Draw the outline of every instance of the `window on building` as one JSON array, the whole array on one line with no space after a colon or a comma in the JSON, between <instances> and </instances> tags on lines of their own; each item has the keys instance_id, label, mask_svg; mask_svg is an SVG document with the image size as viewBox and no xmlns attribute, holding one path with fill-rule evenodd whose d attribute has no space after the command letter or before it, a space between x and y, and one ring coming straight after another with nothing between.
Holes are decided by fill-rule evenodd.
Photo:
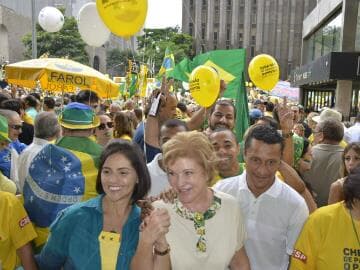
<instances>
[{"instance_id":1,"label":"window on building","mask_svg":"<svg viewBox=\"0 0 360 270\"><path fill-rule=\"evenodd\" d=\"M338 51L340 50L340 35L342 27L342 13L339 11L336 15L331 18L312 34L304 40L304 50L306 63L313 61L315 59L331 52Z\"/></svg>"},{"instance_id":2,"label":"window on building","mask_svg":"<svg viewBox=\"0 0 360 270\"><path fill-rule=\"evenodd\" d=\"M213 35L214 43L216 41L217 43L218 37L218 33L216 32L215 31Z\"/></svg>"},{"instance_id":3,"label":"window on building","mask_svg":"<svg viewBox=\"0 0 360 270\"><path fill-rule=\"evenodd\" d=\"M193 33L193 23L189 23L189 35L191 35L192 37Z\"/></svg>"},{"instance_id":4,"label":"window on building","mask_svg":"<svg viewBox=\"0 0 360 270\"><path fill-rule=\"evenodd\" d=\"M205 9L207 8L207 0L202 0L202 8Z\"/></svg>"},{"instance_id":5,"label":"window on building","mask_svg":"<svg viewBox=\"0 0 360 270\"><path fill-rule=\"evenodd\" d=\"M253 57L255 56L255 48L256 47L252 46L250 48L250 56Z\"/></svg>"},{"instance_id":6,"label":"window on building","mask_svg":"<svg viewBox=\"0 0 360 270\"><path fill-rule=\"evenodd\" d=\"M232 9L232 0L227 0L227 4L226 9L227 11L231 11Z\"/></svg>"},{"instance_id":7,"label":"window on building","mask_svg":"<svg viewBox=\"0 0 360 270\"><path fill-rule=\"evenodd\" d=\"M357 24L356 33L355 46L355 51L360 51L360 4L358 9Z\"/></svg>"},{"instance_id":8,"label":"window on building","mask_svg":"<svg viewBox=\"0 0 360 270\"><path fill-rule=\"evenodd\" d=\"M256 45L256 36L252 35L254 36L251 36L251 45Z\"/></svg>"},{"instance_id":9,"label":"window on building","mask_svg":"<svg viewBox=\"0 0 360 270\"><path fill-rule=\"evenodd\" d=\"M204 44L202 44L201 47L201 53L202 53L206 52Z\"/></svg>"},{"instance_id":10,"label":"window on building","mask_svg":"<svg viewBox=\"0 0 360 270\"><path fill-rule=\"evenodd\" d=\"M231 38L231 24L227 24L226 31L226 40L230 40Z\"/></svg>"},{"instance_id":11,"label":"window on building","mask_svg":"<svg viewBox=\"0 0 360 270\"><path fill-rule=\"evenodd\" d=\"M244 34L240 33L239 32L238 37L239 48L242 48L243 46L243 35Z\"/></svg>"},{"instance_id":12,"label":"window on building","mask_svg":"<svg viewBox=\"0 0 360 270\"><path fill-rule=\"evenodd\" d=\"M206 31L206 27L205 23L202 23L201 30L201 35L202 39L205 39Z\"/></svg>"},{"instance_id":13,"label":"window on building","mask_svg":"<svg viewBox=\"0 0 360 270\"><path fill-rule=\"evenodd\" d=\"M231 44L230 40L227 40L226 43L226 49L231 49Z\"/></svg>"}]
</instances>

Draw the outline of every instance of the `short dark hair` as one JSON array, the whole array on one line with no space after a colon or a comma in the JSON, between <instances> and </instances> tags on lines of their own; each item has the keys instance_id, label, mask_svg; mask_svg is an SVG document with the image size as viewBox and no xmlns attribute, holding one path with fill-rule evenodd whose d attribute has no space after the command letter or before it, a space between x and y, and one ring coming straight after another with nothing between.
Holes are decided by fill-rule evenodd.
<instances>
[{"instance_id":1,"label":"short dark hair","mask_svg":"<svg viewBox=\"0 0 360 270\"><path fill-rule=\"evenodd\" d=\"M265 122L270 126L278 130L279 129L280 129L279 123L272 117L268 116L263 116L257 119L257 121L260 121L261 120Z\"/></svg>"},{"instance_id":2,"label":"short dark hair","mask_svg":"<svg viewBox=\"0 0 360 270\"><path fill-rule=\"evenodd\" d=\"M142 121L143 119L143 112L141 108L135 108L134 111L134 113L136 117L139 121Z\"/></svg>"},{"instance_id":3,"label":"short dark hair","mask_svg":"<svg viewBox=\"0 0 360 270\"><path fill-rule=\"evenodd\" d=\"M215 105L211 107L210 114L211 116L214 113L216 106L231 106L233 108L234 114L234 119L236 119L236 109L232 101L231 100L223 99L222 100L218 100L215 104Z\"/></svg>"},{"instance_id":4,"label":"short dark hair","mask_svg":"<svg viewBox=\"0 0 360 270\"><path fill-rule=\"evenodd\" d=\"M39 93L33 92L28 95L30 95L34 97L39 101L41 101L41 97Z\"/></svg>"},{"instance_id":5,"label":"short dark hair","mask_svg":"<svg viewBox=\"0 0 360 270\"><path fill-rule=\"evenodd\" d=\"M238 144L238 140L235 133L231 130L225 127L217 127L216 129L212 131L209 137L213 134L220 132L229 132L233 137Z\"/></svg>"},{"instance_id":6,"label":"short dark hair","mask_svg":"<svg viewBox=\"0 0 360 270\"><path fill-rule=\"evenodd\" d=\"M184 113L188 112L187 111L187 108L185 103L179 102L177 104L177 108L178 108Z\"/></svg>"},{"instance_id":7,"label":"short dark hair","mask_svg":"<svg viewBox=\"0 0 360 270\"><path fill-rule=\"evenodd\" d=\"M2 101L0 106L2 109L6 109L10 110L15 111L20 115L21 111L23 108L21 101L18 99L10 99Z\"/></svg>"},{"instance_id":8,"label":"short dark hair","mask_svg":"<svg viewBox=\"0 0 360 270\"><path fill-rule=\"evenodd\" d=\"M27 95L24 99L24 100L26 104L27 105L31 107L34 107L34 109L37 105L37 100L34 96L29 94L30 95Z\"/></svg>"},{"instance_id":9,"label":"short dark hair","mask_svg":"<svg viewBox=\"0 0 360 270\"><path fill-rule=\"evenodd\" d=\"M6 100L10 99L10 95L6 93L7 94L3 93L0 93L0 103Z\"/></svg>"},{"instance_id":10,"label":"short dark hair","mask_svg":"<svg viewBox=\"0 0 360 270\"><path fill-rule=\"evenodd\" d=\"M283 138L276 129L268 125L252 125L247 131L245 135L244 144L244 149L245 151L250 148L252 140L255 139L263 142L267 144L279 144L281 147L281 152L283 152L285 144Z\"/></svg>"},{"instance_id":11,"label":"short dark hair","mask_svg":"<svg viewBox=\"0 0 360 270\"><path fill-rule=\"evenodd\" d=\"M344 195L345 199L344 200L346 205L348 209L353 209L353 205L355 202L355 200L360 200L360 167L357 167L351 171L344 182L343 187Z\"/></svg>"},{"instance_id":12,"label":"short dark hair","mask_svg":"<svg viewBox=\"0 0 360 270\"><path fill-rule=\"evenodd\" d=\"M149 172L146 163L145 159L139 147L134 143L128 141L122 140L111 140L103 151L100 157L99 167L96 184L96 189L99 194L103 194L104 192L103 187L101 181L101 172L104 164L107 158L115 154L121 154L125 156L130 162L132 166L136 172L138 177L138 183L136 184L131 197L132 203L134 203L140 199L144 198L150 189L151 185L151 180Z\"/></svg>"},{"instance_id":13,"label":"short dark hair","mask_svg":"<svg viewBox=\"0 0 360 270\"><path fill-rule=\"evenodd\" d=\"M266 103L266 111L271 112L273 112L275 106L274 103L273 103L269 101Z\"/></svg>"},{"instance_id":14,"label":"short dark hair","mask_svg":"<svg viewBox=\"0 0 360 270\"><path fill-rule=\"evenodd\" d=\"M344 133L344 128L341 122L337 120L333 119L328 119L318 123L316 129L319 129L317 130L323 133L323 134L324 139L331 140L329 141L339 142L343 139Z\"/></svg>"},{"instance_id":15,"label":"short dark hair","mask_svg":"<svg viewBox=\"0 0 360 270\"><path fill-rule=\"evenodd\" d=\"M86 103L97 102L99 101L99 98L96 92L89 90L81 90L76 96L76 102L83 103L88 102Z\"/></svg>"},{"instance_id":16,"label":"short dark hair","mask_svg":"<svg viewBox=\"0 0 360 270\"><path fill-rule=\"evenodd\" d=\"M180 127L180 126L185 128L186 131L190 131L189 130L185 122L178 119L169 119L165 121L161 126L162 129L164 127L169 128L173 128Z\"/></svg>"},{"instance_id":17,"label":"short dark hair","mask_svg":"<svg viewBox=\"0 0 360 270\"><path fill-rule=\"evenodd\" d=\"M44 101L43 99L44 104L48 107L46 108L53 109L54 109L55 105L55 101L54 98L50 97L44 97Z\"/></svg>"}]
</instances>

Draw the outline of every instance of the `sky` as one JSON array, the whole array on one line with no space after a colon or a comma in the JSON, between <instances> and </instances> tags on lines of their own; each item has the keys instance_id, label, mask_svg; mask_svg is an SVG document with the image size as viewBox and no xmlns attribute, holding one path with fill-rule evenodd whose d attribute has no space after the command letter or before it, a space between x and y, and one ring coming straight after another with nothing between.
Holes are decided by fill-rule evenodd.
<instances>
[{"instance_id":1,"label":"sky","mask_svg":"<svg viewBox=\"0 0 360 270\"><path fill-rule=\"evenodd\" d=\"M147 17L145 23L145 28L158 28L173 27L177 25L181 27L182 17L182 0L148 0L148 10Z\"/></svg>"}]
</instances>

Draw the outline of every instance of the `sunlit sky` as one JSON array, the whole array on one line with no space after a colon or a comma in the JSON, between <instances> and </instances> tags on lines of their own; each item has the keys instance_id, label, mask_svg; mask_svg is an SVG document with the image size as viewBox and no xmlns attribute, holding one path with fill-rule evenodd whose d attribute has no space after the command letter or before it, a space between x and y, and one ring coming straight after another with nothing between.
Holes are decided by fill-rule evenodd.
<instances>
[{"instance_id":1,"label":"sunlit sky","mask_svg":"<svg viewBox=\"0 0 360 270\"><path fill-rule=\"evenodd\" d=\"M148 0L148 11L146 20L145 25L146 28L158 28L173 27L177 25L181 27L182 15L182 0Z\"/></svg>"}]
</instances>

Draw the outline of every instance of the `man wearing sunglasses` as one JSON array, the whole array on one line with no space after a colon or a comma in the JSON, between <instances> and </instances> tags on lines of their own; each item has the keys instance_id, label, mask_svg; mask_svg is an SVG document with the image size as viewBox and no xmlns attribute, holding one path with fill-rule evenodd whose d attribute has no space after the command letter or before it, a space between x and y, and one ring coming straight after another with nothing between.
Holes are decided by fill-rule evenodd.
<instances>
[{"instance_id":1,"label":"man wearing sunglasses","mask_svg":"<svg viewBox=\"0 0 360 270\"><path fill-rule=\"evenodd\" d=\"M108 115L104 114L100 114L99 116L98 114L100 121L100 125L95 129L94 134L96 138L97 143L101 145L101 146L105 146L109 141L112 137L113 131L113 123L111 119Z\"/></svg>"},{"instance_id":2,"label":"man wearing sunglasses","mask_svg":"<svg viewBox=\"0 0 360 270\"><path fill-rule=\"evenodd\" d=\"M27 146L19 141L18 138L22 131L22 121L18 113L14 111L1 109L0 114L6 118L8 122L8 136L11 141L10 145L1 151L0 152L0 169L3 174L18 184L18 180L17 171L18 173L17 162L18 156Z\"/></svg>"}]
</instances>

